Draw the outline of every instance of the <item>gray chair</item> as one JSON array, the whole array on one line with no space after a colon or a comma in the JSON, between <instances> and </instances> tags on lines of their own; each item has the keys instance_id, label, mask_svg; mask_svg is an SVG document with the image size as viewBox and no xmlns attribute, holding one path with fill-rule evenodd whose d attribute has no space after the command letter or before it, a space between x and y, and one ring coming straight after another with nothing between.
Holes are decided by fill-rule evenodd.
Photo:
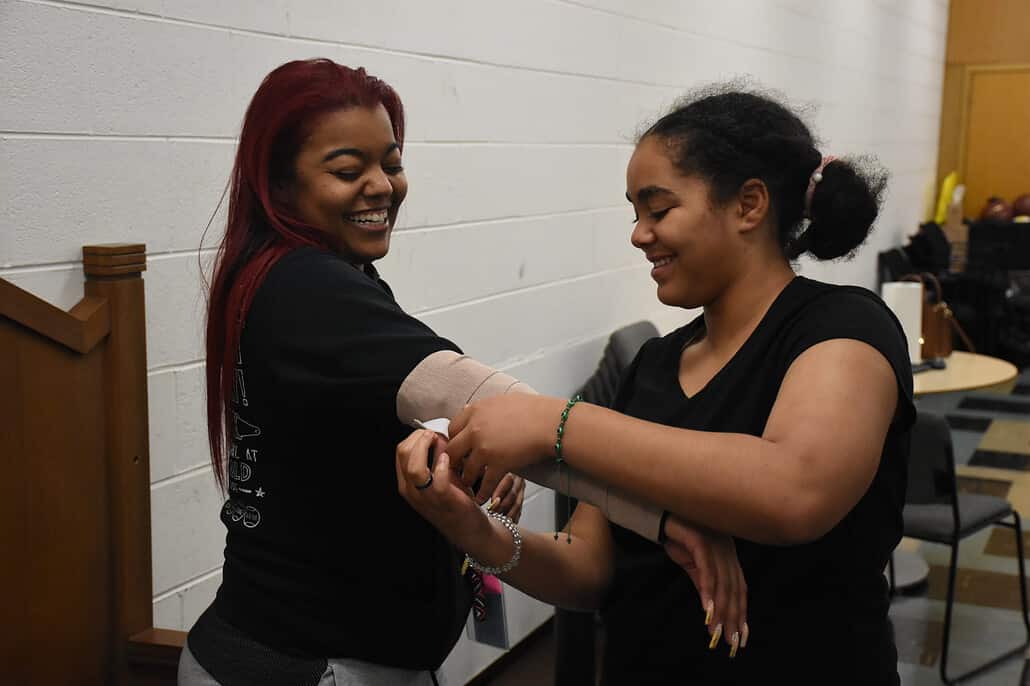
<instances>
[{"instance_id":1,"label":"gray chair","mask_svg":"<svg viewBox=\"0 0 1030 686\"><path fill-rule=\"evenodd\" d=\"M594 613L556 609L554 626L555 640L555 686L595 686L595 649L596 621ZM622 375L646 341L659 335L657 328L650 321L640 321L617 330L610 337L597 368L578 393L587 402L608 407L613 400ZM556 492L555 497L555 529L561 531L567 523L567 514L575 505L575 500Z\"/></svg>"},{"instance_id":2,"label":"gray chair","mask_svg":"<svg viewBox=\"0 0 1030 686\"><path fill-rule=\"evenodd\" d=\"M920 412L912 431L908 489L903 513L904 536L951 546L951 552L939 674L945 683L952 684L978 674L1008 658L1021 654L1030 643L1030 617L1028 611L1023 543L1020 517L1007 500L1001 497L957 492L951 434L947 422L938 415ZM1023 621L1027 632L1024 642L981 665L957 676L948 677L947 664L954 599L959 545L962 540L990 526L1002 526L1015 530ZM892 593L894 589L893 564L889 570Z\"/></svg>"}]
</instances>

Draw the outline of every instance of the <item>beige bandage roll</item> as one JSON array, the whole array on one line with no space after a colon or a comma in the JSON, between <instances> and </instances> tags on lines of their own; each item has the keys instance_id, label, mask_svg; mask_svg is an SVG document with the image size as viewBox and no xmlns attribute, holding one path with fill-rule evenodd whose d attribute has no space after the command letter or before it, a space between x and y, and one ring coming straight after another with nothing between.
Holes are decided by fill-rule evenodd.
<instances>
[{"instance_id":1,"label":"beige bandage roll","mask_svg":"<svg viewBox=\"0 0 1030 686\"><path fill-rule=\"evenodd\" d=\"M489 367L475 360L451 351L439 351L428 356L418 364L402 383L397 396L397 413L400 420L409 426L418 426L415 422L441 418L452 419L467 405L481 399L514 392L536 394L531 387L509 375ZM663 509L643 502L576 470L565 468L560 471L555 463L539 462L519 472L524 478L598 507L610 521L653 541L659 541Z\"/></svg>"}]
</instances>

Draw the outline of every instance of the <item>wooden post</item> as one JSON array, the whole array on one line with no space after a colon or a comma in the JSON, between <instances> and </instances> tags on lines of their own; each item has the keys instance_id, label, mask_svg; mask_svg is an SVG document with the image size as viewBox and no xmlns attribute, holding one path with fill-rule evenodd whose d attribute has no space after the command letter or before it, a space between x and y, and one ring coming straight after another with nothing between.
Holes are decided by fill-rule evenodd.
<instances>
[{"instance_id":1,"label":"wooden post","mask_svg":"<svg viewBox=\"0 0 1030 686\"><path fill-rule=\"evenodd\" d=\"M86 278L85 295L103 297L109 304L111 328L104 359L104 385L109 493L120 496L111 499L109 512L113 563L112 577L114 604L114 649L111 684L128 684L127 650L129 637L152 627L152 577L146 338L143 272L146 268L145 244L113 244L83 247L83 265Z\"/></svg>"}]
</instances>

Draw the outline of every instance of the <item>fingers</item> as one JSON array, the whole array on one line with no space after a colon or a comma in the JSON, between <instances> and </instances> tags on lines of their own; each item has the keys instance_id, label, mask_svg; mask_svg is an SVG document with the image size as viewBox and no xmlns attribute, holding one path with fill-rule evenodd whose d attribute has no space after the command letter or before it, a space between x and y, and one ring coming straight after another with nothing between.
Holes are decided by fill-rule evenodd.
<instances>
[{"instance_id":1,"label":"fingers","mask_svg":"<svg viewBox=\"0 0 1030 686\"><path fill-rule=\"evenodd\" d=\"M441 454L446 450L448 442L446 438L441 435L434 432L432 448L432 454L437 455Z\"/></svg>"},{"instance_id":2,"label":"fingers","mask_svg":"<svg viewBox=\"0 0 1030 686\"><path fill-rule=\"evenodd\" d=\"M520 483L519 487L515 489L517 493L516 501L508 515L515 523L519 523L524 502L525 494L525 480L521 477L516 477Z\"/></svg>"},{"instance_id":3,"label":"fingers","mask_svg":"<svg viewBox=\"0 0 1030 686\"><path fill-rule=\"evenodd\" d=\"M502 513L506 513L514 503L515 495L513 488L515 481L515 476L509 472L501 479L491 495L490 499L487 504L487 508Z\"/></svg>"},{"instance_id":4,"label":"fingers","mask_svg":"<svg viewBox=\"0 0 1030 686\"><path fill-rule=\"evenodd\" d=\"M737 653L746 643L747 587L732 542L728 540L720 545L720 553L716 556L718 560L718 582L719 586L716 603L722 605L722 609L716 611L716 622L722 625L721 638L729 648L729 657L736 657ZM719 641L713 635L712 648Z\"/></svg>"},{"instance_id":5,"label":"fingers","mask_svg":"<svg viewBox=\"0 0 1030 686\"><path fill-rule=\"evenodd\" d=\"M737 570L738 576L739 621L740 632L739 643L739 648L746 647L748 632L747 617L748 601L747 603L748 590L745 577L738 564ZM735 651L732 651L735 655Z\"/></svg>"},{"instance_id":6,"label":"fingers","mask_svg":"<svg viewBox=\"0 0 1030 686\"><path fill-rule=\"evenodd\" d=\"M436 458L432 469L434 478L429 490L435 495L440 496L445 496L449 488L451 476L450 471L450 456L445 452L441 452Z\"/></svg>"},{"instance_id":7,"label":"fingers","mask_svg":"<svg viewBox=\"0 0 1030 686\"><path fill-rule=\"evenodd\" d=\"M449 439L447 447L448 452L456 463L460 463L468 458L473 446L473 432L468 430L468 425L472 415L472 405L467 405L449 422Z\"/></svg>"},{"instance_id":8,"label":"fingers","mask_svg":"<svg viewBox=\"0 0 1030 686\"><path fill-rule=\"evenodd\" d=\"M518 503L520 504L525 491L525 482L521 477L508 473L501 480L493 494L493 510L510 517L512 511Z\"/></svg>"},{"instance_id":9,"label":"fingers","mask_svg":"<svg viewBox=\"0 0 1030 686\"><path fill-rule=\"evenodd\" d=\"M735 657L740 649L746 646L749 634L747 622L747 586L736 555L735 547L731 538L707 533L671 518L667 518L665 549L670 558L686 571L698 592L709 636L709 650L716 650L722 641L728 646L730 657Z\"/></svg>"},{"instance_id":10,"label":"fingers","mask_svg":"<svg viewBox=\"0 0 1030 686\"><path fill-rule=\"evenodd\" d=\"M413 486L422 486L429 480L431 473L428 463L430 450L435 440L435 434L430 431L425 430L418 432L417 437L413 434L401 445L408 444L404 449L406 456L404 467L404 474L409 484ZM401 452L400 446L397 452Z\"/></svg>"},{"instance_id":11,"label":"fingers","mask_svg":"<svg viewBox=\"0 0 1030 686\"><path fill-rule=\"evenodd\" d=\"M480 488L476 494L476 502L481 505L487 502L488 498L491 498L498 488L503 476L500 472L488 467L485 470Z\"/></svg>"},{"instance_id":12,"label":"fingers","mask_svg":"<svg viewBox=\"0 0 1030 686\"><path fill-rule=\"evenodd\" d=\"M463 431L471 415L472 410L471 405L465 405L461 411L450 420L448 433L453 437L456 436Z\"/></svg>"},{"instance_id":13,"label":"fingers","mask_svg":"<svg viewBox=\"0 0 1030 686\"><path fill-rule=\"evenodd\" d=\"M412 463L417 462L416 447L422 442L428 443L427 431L417 429L397 445L396 453L395 466L399 492L406 497L410 482L409 473ZM422 472L423 478L428 473L428 469ZM424 484L425 478L421 480Z\"/></svg>"},{"instance_id":14,"label":"fingers","mask_svg":"<svg viewBox=\"0 0 1030 686\"><path fill-rule=\"evenodd\" d=\"M713 618L708 627L710 636L709 649L714 651L726 631L730 618L731 602L733 587L731 579L727 578L727 569L721 556L716 554L711 556L712 573L716 580L713 601Z\"/></svg>"},{"instance_id":15,"label":"fingers","mask_svg":"<svg viewBox=\"0 0 1030 686\"><path fill-rule=\"evenodd\" d=\"M726 605L722 620L724 629L723 634L723 639L732 652L734 641L739 643L740 627L740 619L739 581L736 571L737 564L732 564L726 558L722 558L720 566L720 573L725 580Z\"/></svg>"},{"instance_id":16,"label":"fingers","mask_svg":"<svg viewBox=\"0 0 1030 686\"><path fill-rule=\"evenodd\" d=\"M472 488L480 478L485 477L485 471L486 467L475 453L459 457L459 454L452 450L453 442L448 444L448 454L455 460L462 459L461 471L463 484L468 488Z\"/></svg>"},{"instance_id":17,"label":"fingers","mask_svg":"<svg viewBox=\"0 0 1030 686\"><path fill-rule=\"evenodd\" d=\"M724 639L731 653L735 657L736 653L735 649L739 649L739 640L742 627L742 617L740 612L741 604L739 594L739 584L737 579L733 579L733 591L730 595L729 604L725 626Z\"/></svg>"},{"instance_id":18,"label":"fingers","mask_svg":"<svg viewBox=\"0 0 1030 686\"><path fill-rule=\"evenodd\" d=\"M668 516L665 521L664 531L666 538L688 547L697 547L690 545L690 541L692 530L688 529L676 516Z\"/></svg>"}]
</instances>

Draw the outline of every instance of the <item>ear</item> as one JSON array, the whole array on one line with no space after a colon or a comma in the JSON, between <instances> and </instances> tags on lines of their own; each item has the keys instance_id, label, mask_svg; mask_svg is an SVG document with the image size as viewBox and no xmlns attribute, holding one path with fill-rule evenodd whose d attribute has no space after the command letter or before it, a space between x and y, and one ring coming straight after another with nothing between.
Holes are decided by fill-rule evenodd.
<instances>
[{"instance_id":1,"label":"ear","mask_svg":"<svg viewBox=\"0 0 1030 686\"><path fill-rule=\"evenodd\" d=\"M737 198L737 211L739 222L739 230L744 233L753 231L762 225L769 213L770 207L770 199L768 189L765 183L759 179L753 178L747 180L741 185Z\"/></svg>"}]
</instances>

